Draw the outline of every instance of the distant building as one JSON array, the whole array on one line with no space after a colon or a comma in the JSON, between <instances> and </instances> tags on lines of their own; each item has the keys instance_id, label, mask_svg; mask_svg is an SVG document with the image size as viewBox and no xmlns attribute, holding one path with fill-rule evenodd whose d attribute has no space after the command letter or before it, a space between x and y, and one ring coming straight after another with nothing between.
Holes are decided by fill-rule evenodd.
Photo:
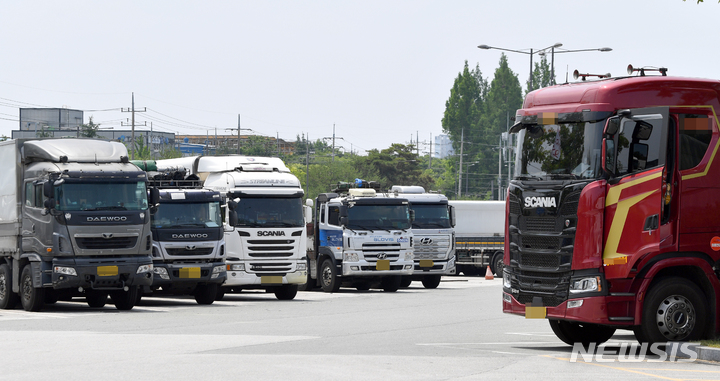
<instances>
[{"instance_id":1,"label":"distant building","mask_svg":"<svg viewBox=\"0 0 720 381\"><path fill-rule=\"evenodd\" d=\"M442 159L455 154L452 145L452 143L448 135L439 135L434 138L435 142L435 148L434 157Z\"/></svg>"},{"instance_id":2,"label":"distant building","mask_svg":"<svg viewBox=\"0 0 720 381\"><path fill-rule=\"evenodd\" d=\"M182 142L188 144L197 144L206 146L213 151L218 147L228 147L233 150L237 149L238 135L214 135L178 135L176 138L179 143ZM294 142L288 142L282 139L277 139L274 137L267 137L263 136L263 138L267 139L274 148L279 146L279 150L282 154L289 155L294 154L295 150ZM240 145L248 144L249 136L247 135L240 135Z\"/></svg>"},{"instance_id":3,"label":"distant building","mask_svg":"<svg viewBox=\"0 0 720 381\"><path fill-rule=\"evenodd\" d=\"M65 108L20 108L19 125L19 130L24 131L65 130L77 130L83 122L83 110L73 110Z\"/></svg>"}]
</instances>

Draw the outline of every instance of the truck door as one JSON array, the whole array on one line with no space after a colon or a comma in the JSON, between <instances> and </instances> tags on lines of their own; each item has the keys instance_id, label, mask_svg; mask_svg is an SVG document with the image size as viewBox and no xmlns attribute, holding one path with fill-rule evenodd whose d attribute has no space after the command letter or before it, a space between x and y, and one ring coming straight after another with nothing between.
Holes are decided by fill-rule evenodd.
<instances>
[{"instance_id":1,"label":"truck door","mask_svg":"<svg viewBox=\"0 0 720 381\"><path fill-rule=\"evenodd\" d=\"M46 198L43 195L43 188L42 183L36 183L32 181L27 181L24 185L24 193L22 211L22 250L26 252L45 253L47 248L52 248L52 226L51 221L53 217L49 213L45 213L44 202Z\"/></svg>"},{"instance_id":2,"label":"truck door","mask_svg":"<svg viewBox=\"0 0 720 381\"><path fill-rule=\"evenodd\" d=\"M625 277L635 262L642 254L659 251L660 235L660 226L663 221L663 197L668 176L666 172L669 110L665 108L646 108L620 111L619 115L609 120L605 137L610 144L606 143L606 166L612 177L608 180L605 207L605 230L603 260L608 278Z\"/></svg>"}]
</instances>

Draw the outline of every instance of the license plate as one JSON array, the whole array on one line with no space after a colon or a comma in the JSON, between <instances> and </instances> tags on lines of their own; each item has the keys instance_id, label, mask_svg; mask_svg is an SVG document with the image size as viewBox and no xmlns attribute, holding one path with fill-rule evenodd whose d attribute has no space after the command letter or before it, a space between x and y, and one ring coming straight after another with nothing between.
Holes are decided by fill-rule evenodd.
<instances>
[{"instance_id":1,"label":"license plate","mask_svg":"<svg viewBox=\"0 0 720 381\"><path fill-rule=\"evenodd\" d=\"M420 260L419 262L419 266L422 267L432 267L434 266L434 262L431 260Z\"/></svg>"},{"instance_id":2,"label":"license plate","mask_svg":"<svg viewBox=\"0 0 720 381\"><path fill-rule=\"evenodd\" d=\"M196 279L201 277L201 269L198 267L193 267L189 268L181 268L179 271L179 276L180 278L189 279Z\"/></svg>"},{"instance_id":3,"label":"license plate","mask_svg":"<svg viewBox=\"0 0 720 381\"><path fill-rule=\"evenodd\" d=\"M117 276L119 272L118 267L116 266L98 266L97 269L97 275L100 276Z\"/></svg>"},{"instance_id":4,"label":"license plate","mask_svg":"<svg viewBox=\"0 0 720 381\"><path fill-rule=\"evenodd\" d=\"M539 307L527 306L525 308L525 318L528 319L543 319L546 317L547 311L546 307L538 306Z\"/></svg>"},{"instance_id":5,"label":"license plate","mask_svg":"<svg viewBox=\"0 0 720 381\"><path fill-rule=\"evenodd\" d=\"M376 270L380 270L381 271L386 270L390 270L390 260L378 260L376 264Z\"/></svg>"},{"instance_id":6,"label":"license plate","mask_svg":"<svg viewBox=\"0 0 720 381\"><path fill-rule=\"evenodd\" d=\"M261 284L282 284L282 276L261 276Z\"/></svg>"}]
</instances>

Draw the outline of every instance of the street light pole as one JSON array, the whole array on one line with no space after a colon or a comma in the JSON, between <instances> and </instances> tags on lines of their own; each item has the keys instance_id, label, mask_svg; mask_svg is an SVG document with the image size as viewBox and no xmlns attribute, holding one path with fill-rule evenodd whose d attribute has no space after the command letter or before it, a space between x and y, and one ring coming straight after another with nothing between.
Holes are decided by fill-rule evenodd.
<instances>
[{"instance_id":1,"label":"street light pole","mask_svg":"<svg viewBox=\"0 0 720 381\"><path fill-rule=\"evenodd\" d=\"M557 48L562 46L562 43L557 43L553 45L536 51L534 51L531 47L530 52L519 50L508 49L490 46L485 44L477 46L478 48L486 50L492 49L517 53L526 54L530 55L530 62L529 83L530 89L533 89L533 62L532 58L534 53L538 53L538 54L542 53L548 49L552 49Z\"/></svg>"}]
</instances>

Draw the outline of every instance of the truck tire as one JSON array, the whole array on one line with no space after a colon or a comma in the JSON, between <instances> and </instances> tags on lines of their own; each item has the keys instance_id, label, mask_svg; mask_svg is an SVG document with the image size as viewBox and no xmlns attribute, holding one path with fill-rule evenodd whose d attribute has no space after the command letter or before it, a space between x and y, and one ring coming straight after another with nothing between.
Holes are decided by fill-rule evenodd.
<instances>
[{"instance_id":1,"label":"truck tire","mask_svg":"<svg viewBox=\"0 0 720 381\"><path fill-rule=\"evenodd\" d=\"M503 273L504 260L503 257L503 252L496 252L492 258L491 263L491 271L498 277L502 277Z\"/></svg>"},{"instance_id":2,"label":"truck tire","mask_svg":"<svg viewBox=\"0 0 720 381\"><path fill-rule=\"evenodd\" d=\"M12 277L10 267L6 264L2 264L0 267L0 309L13 309L17 304L19 297L16 293L12 292Z\"/></svg>"},{"instance_id":3,"label":"truck tire","mask_svg":"<svg viewBox=\"0 0 720 381\"><path fill-rule=\"evenodd\" d=\"M31 264L24 265L21 275L20 282L20 300L23 307L26 311L31 311L36 312L41 310L44 305L44 288L37 288L33 287L32 271Z\"/></svg>"},{"instance_id":4,"label":"truck tire","mask_svg":"<svg viewBox=\"0 0 720 381\"><path fill-rule=\"evenodd\" d=\"M130 286L128 291L119 290L110 292L110 297L117 310L130 310L134 307L137 299L138 286Z\"/></svg>"},{"instance_id":5,"label":"truck tire","mask_svg":"<svg viewBox=\"0 0 720 381\"><path fill-rule=\"evenodd\" d=\"M105 306L107 302L108 294L104 292L93 290L87 290L86 293L86 301L89 307L94 308L101 308Z\"/></svg>"},{"instance_id":6,"label":"truck tire","mask_svg":"<svg viewBox=\"0 0 720 381\"><path fill-rule=\"evenodd\" d=\"M410 276L402 276L401 283L401 288L406 288L410 286L412 282L412 277Z\"/></svg>"},{"instance_id":7,"label":"truck tire","mask_svg":"<svg viewBox=\"0 0 720 381\"><path fill-rule=\"evenodd\" d=\"M557 320L548 320L553 331L560 340L569 345L573 345L580 342L585 348L591 343L602 344L611 338L615 332L615 328L593 324L581 323Z\"/></svg>"},{"instance_id":8,"label":"truck tire","mask_svg":"<svg viewBox=\"0 0 720 381\"><path fill-rule=\"evenodd\" d=\"M441 275L427 275L423 277L422 282L423 286L427 289L434 289L438 287L441 281Z\"/></svg>"},{"instance_id":9,"label":"truck tire","mask_svg":"<svg viewBox=\"0 0 720 381\"><path fill-rule=\"evenodd\" d=\"M398 275L394 276L386 276L382 278L381 285L384 291L387 292L396 292L400 287L402 279L402 277Z\"/></svg>"},{"instance_id":10,"label":"truck tire","mask_svg":"<svg viewBox=\"0 0 720 381\"><path fill-rule=\"evenodd\" d=\"M215 297L215 301L220 301L223 299L226 292L225 288L221 286L220 285L217 289L216 295Z\"/></svg>"},{"instance_id":11,"label":"truck tire","mask_svg":"<svg viewBox=\"0 0 720 381\"><path fill-rule=\"evenodd\" d=\"M298 284L285 284L281 286L274 292L277 299L280 300L293 300L298 292Z\"/></svg>"},{"instance_id":12,"label":"truck tire","mask_svg":"<svg viewBox=\"0 0 720 381\"><path fill-rule=\"evenodd\" d=\"M708 314L707 309L708 301L704 294L696 284L684 278L678 277L668 277L653 285L647 294L643 307L642 324L633 329L637 340L642 343L650 343L674 341L692 341L701 339L706 327Z\"/></svg>"},{"instance_id":13,"label":"truck tire","mask_svg":"<svg viewBox=\"0 0 720 381\"><path fill-rule=\"evenodd\" d=\"M337 275L337 268L330 259L325 259L321 265L320 276L320 280L321 286L324 292L328 292L332 293L338 291L340 287L340 282Z\"/></svg>"},{"instance_id":14,"label":"truck tire","mask_svg":"<svg viewBox=\"0 0 720 381\"><path fill-rule=\"evenodd\" d=\"M210 305L216 300L218 287L218 283L209 283L211 284L198 285L194 292L194 297L197 303L201 305Z\"/></svg>"}]
</instances>

